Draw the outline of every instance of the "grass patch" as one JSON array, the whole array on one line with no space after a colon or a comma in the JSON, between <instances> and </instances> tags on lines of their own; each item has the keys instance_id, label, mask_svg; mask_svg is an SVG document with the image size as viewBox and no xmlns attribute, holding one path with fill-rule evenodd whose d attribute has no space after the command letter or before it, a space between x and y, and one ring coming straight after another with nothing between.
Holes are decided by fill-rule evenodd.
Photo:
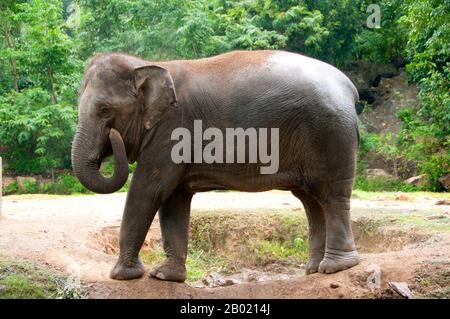
<instances>
[{"instance_id":1,"label":"grass patch","mask_svg":"<svg viewBox=\"0 0 450 319\"><path fill-rule=\"evenodd\" d=\"M450 299L450 263L447 259L442 261L436 261L432 263L425 265L417 274L415 278L415 283L417 284L417 288L415 291L419 298Z\"/></svg>"},{"instance_id":2,"label":"grass patch","mask_svg":"<svg viewBox=\"0 0 450 319\"><path fill-rule=\"evenodd\" d=\"M254 247L256 254L257 262L263 264L267 264L277 262L290 263L294 263L297 261L306 261L308 257L308 244L303 238L297 237L293 242L281 243L277 241L274 242L266 240L262 240L256 241Z\"/></svg>"},{"instance_id":3,"label":"grass patch","mask_svg":"<svg viewBox=\"0 0 450 319\"><path fill-rule=\"evenodd\" d=\"M394 200L398 196L398 192L394 191L367 191L356 189L354 189L352 193L352 198L356 199L367 200ZM417 191L415 192L409 192L407 195L408 198L415 199L423 198L442 199L450 199L450 193L440 193L421 191Z\"/></svg>"},{"instance_id":4,"label":"grass patch","mask_svg":"<svg viewBox=\"0 0 450 319\"><path fill-rule=\"evenodd\" d=\"M382 177L377 178L369 179L363 175L356 175L355 180L354 189L359 190L371 192L390 191L413 192L417 191L420 189L413 185L407 184L399 180L389 179Z\"/></svg>"},{"instance_id":5,"label":"grass patch","mask_svg":"<svg viewBox=\"0 0 450 319\"><path fill-rule=\"evenodd\" d=\"M266 210L262 211L258 208L258 212L243 210L232 211L222 210L212 212L206 211L194 211L191 217L191 230L188 256L186 264L187 268L187 282L197 282L211 272L230 273L245 267L256 268L274 263L280 263L287 266L296 266L307 261L308 253L308 241L307 222L304 215L295 210L286 209L281 211L277 210ZM150 250L141 252L141 260L150 266L154 266L162 262L165 258L162 248L158 245Z\"/></svg>"},{"instance_id":6,"label":"grass patch","mask_svg":"<svg viewBox=\"0 0 450 319\"><path fill-rule=\"evenodd\" d=\"M218 272L228 272L228 263L223 259L211 253L212 252L207 253L203 251L193 249L190 246L186 263L187 271L187 282L192 283L197 282L206 276L208 273L213 271ZM153 249L140 252L140 257L143 262L151 267L157 266L165 260L165 255L163 250L160 246Z\"/></svg>"},{"instance_id":7,"label":"grass patch","mask_svg":"<svg viewBox=\"0 0 450 319\"><path fill-rule=\"evenodd\" d=\"M383 226L384 222L382 219L371 219L366 217L362 217L357 219L353 221L352 226L352 228L358 232L361 236L371 236L380 232L380 228Z\"/></svg>"},{"instance_id":8,"label":"grass patch","mask_svg":"<svg viewBox=\"0 0 450 319\"><path fill-rule=\"evenodd\" d=\"M160 247L155 247L154 249L148 250L141 250L140 255L141 260L146 264L154 266L164 261L165 259L165 255L163 249Z\"/></svg>"},{"instance_id":9,"label":"grass patch","mask_svg":"<svg viewBox=\"0 0 450 319\"><path fill-rule=\"evenodd\" d=\"M306 217L297 211L285 209L281 211L268 210L255 212L246 210L228 211L216 211L212 213L205 211L196 211L191 217L191 244L193 249L207 252L213 252L218 256L228 260L230 268L244 266L260 266L271 262L290 261L294 263L301 263L307 260L308 234Z\"/></svg>"},{"instance_id":10,"label":"grass patch","mask_svg":"<svg viewBox=\"0 0 450 319\"><path fill-rule=\"evenodd\" d=\"M450 232L450 217L445 217L437 219L428 219L426 215L422 214L403 214L401 215L397 215L391 218L392 222L400 226L407 227L411 227L418 228L432 232Z\"/></svg>"},{"instance_id":11,"label":"grass patch","mask_svg":"<svg viewBox=\"0 0 450 319\"><path fill-rule=\"evenodd\" d=\"M0 299L52 299L56 298L61 299L78 299L82 297L81 289L76 283L61 275L50 271L46 269L27 262L4 257L0 257L0 287L3 287L0 291Z\"/></svg>"},{"instance_id":12,"label":"grass patch","mask_svg":"<svg viewBox=\"0 0 450 319\"><path fill-rule=\"evenodd\" d=\"M186 264L187 270L187 276L188 282L197 282L206 276L209 272L220 272L225 273L230 271L228 261L220 257L213 254L197 250L191 248L189 252Z\"/></svg>"}]
</instances>

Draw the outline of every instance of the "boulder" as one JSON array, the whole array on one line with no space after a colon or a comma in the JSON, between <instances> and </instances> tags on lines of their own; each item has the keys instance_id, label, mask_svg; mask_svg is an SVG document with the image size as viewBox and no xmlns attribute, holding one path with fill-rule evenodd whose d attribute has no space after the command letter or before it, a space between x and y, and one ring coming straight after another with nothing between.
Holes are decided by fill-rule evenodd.
<instances>
[{"instance_id":1,"label":"boulder","mask_svg":"<svg viewBox=\"0 0 450 319\"><path fill-rule=\"evenodd\" d=\"M450 200L446 199L441 199L443 200L439 200L434 204L437 205L450 205Z\"/></svg>"},{"instance_id":2,"label":"boulder","mask_svg":"<svg viewBox=\"0 0 450 319\"><path fill-rule=\"evenodd\" d=\"M404 183L416 186L425 186L427 182L427 178L425 174L421 174L423 175L414 176L409 178L405 180L404 179Z\"/></svg>"},{"instance_id":3,"label":"boulder","mask_svg":"<svg viewBox=\"0 0 450 319\"><path fill-rule=\"evenodd\" d=\"M402 201L408 201L411 199L408 196L402 193L397 193L395 196L395 200Z\"/></svg>"},{"instance_id":4,"label":"boulder","mask_svg":"<svg viewBox=\"0 0 450 319\"><path fill-rule=\"evenodd\" d=\"M365 174L368 179L394 179L394 178L391 174L387 173L384 169L374 168L376 169L367 169L365 170Z\"/></svg>"},{"instance_id":5,"label":"boulder","mask_svg":"<svg viewBox=\"0 0 450 319\"><path fill-rule=\"evenodd\" d=\"M447 174L439 178L439 181L442 186L448 191L450 190L450 174Z\"/></svg>"},{"instance_id":6,"label":"boulder","mask_svg":"<svg viewBox=\"0 0 450 319\"><path fill-rule=\"evenodd\" d=\"M395 291L397 293L404 298L408 299L412 299L413 297L412 293L409 288L407 283L403 282L388 282L389 287Z\"/></svg>"},{"instance_id":7,"label":"boulder","mask_svg":"<svg viewBox=\"0 0 450 319\"><path fill-rule=\"evenodd\" d=\"M376 88L379 84L382 78L390 78L395 76L399 74L399 70L395 65L389 64L378 64L365 61L357 61L352 64L348 69L344 71L354 84L358 91L360 96L360 99L368 102L369 103L373 103L376 98Z\"/></svg>"}]
</instances>

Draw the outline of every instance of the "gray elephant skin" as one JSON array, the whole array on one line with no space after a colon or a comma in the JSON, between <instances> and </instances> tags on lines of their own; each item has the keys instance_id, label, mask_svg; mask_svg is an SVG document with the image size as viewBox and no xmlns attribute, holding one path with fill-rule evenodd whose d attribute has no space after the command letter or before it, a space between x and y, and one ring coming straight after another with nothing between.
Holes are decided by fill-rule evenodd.
<instances>
[{"instance_id":1,"label":"gray elephant skin","mask_svg":"<svg viewBox=\"0 0 450 319\"><path fill-rule=\"evenodd\" d=\"M359 94L351 82L342 72L329 64L297 54L281 51L262 50L258 51L235 51L205 59L153 62L120 53L101 54L94 57L86 69L79 96L79 122L72 146L72 162L74 173L83 185L96 193L111 193L120 189L128 179L128 163L138 162L128 191L120 232L120 255L110 274L111 278L125 280L141 277L145 271L138 255L157 210L158 210L166 261L149 272L151 276L164 280L183 282L186 278L186 267L191 199L195 193L220 189L255 192L277 189L290 191L304 204L309 226L309 259L305 269L307 273L332 273L355 266L359 261L351 228L350 215L350 199L354 178L359 140L357 115L355 109ZM171 138L172 131L181 127L193 131L194 120L201 120L204 128L214 127L224 131L228 128L279 128L279 170L273 174L260 174L261 163L174 163L171 158L171 150L177 142ZM99 167L103 160L110 155L114 156L114 174L109 179L100 174Z\"/></svg>"}]
</instances>

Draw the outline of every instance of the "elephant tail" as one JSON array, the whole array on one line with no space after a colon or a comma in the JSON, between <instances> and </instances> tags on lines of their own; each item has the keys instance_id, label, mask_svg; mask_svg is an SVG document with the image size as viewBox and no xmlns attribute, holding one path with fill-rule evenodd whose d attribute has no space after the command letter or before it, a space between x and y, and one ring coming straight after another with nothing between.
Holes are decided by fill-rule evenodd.
<instances>
[{"instance_id":1,"label":"elephant tail","mask_svg":"<svg viewBox=\"0 0 450 319\"><path fill-rule=\"evenodd\" d=\"M359 150L360 143L360 139L359 124L359 119L356 124L356 128L357 140L357 144Z\"/></svg>"}]
</instances>

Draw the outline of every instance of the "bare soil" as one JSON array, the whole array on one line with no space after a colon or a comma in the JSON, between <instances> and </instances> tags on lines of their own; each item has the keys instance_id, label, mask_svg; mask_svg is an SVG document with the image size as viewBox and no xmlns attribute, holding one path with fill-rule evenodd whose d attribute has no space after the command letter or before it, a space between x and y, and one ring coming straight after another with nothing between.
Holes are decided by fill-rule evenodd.
<instances>
[{"instance_id":1,"label":"bare soil","mask_svg":"<svg viewBox=\"0 0 450 319\"><path fill-rule=\"evenodd\" d=\"M284 276L276 276L276 272L251 274L263 280L236 281L232 285L214 288L198 287L194 285L166 282L145 277L131 281L115 281L109 279L108 274L116 259L117 247L117 230L120 223L126 194L83 196L52 196L36 195L3 197L3 216L0 220L0 255L23 258L53 268L80 279L87 284L86 293L87 298L395 298L399 297L388 286L388 282L406 282L416 297L449 297L450 235L448 228L442 227L442 220L448 221L450 205L436 205L438 198L429 196L416 196L400 200L381 198L368 200L352 199L353 223L363 223L368 219L387 217L402 220L421 216L429 223L423 226L419 223L414 228L402 223L398 228L388 228L374 236L355 234L361 252L361 263L355 267L332 275L316 274L304 276L302 271ZM239 210L246 208L254 210L270 208L276 210L301 208L300 202L288 192L272 191L263 193L215 192L197 194L192 202L193 210ZM381 284L379 288L369 289L367 282L375 266L381 270ZM151 228L146 244L150 246L160 238L159 224L156 219Z\"/></svg>"}]
</instances>

